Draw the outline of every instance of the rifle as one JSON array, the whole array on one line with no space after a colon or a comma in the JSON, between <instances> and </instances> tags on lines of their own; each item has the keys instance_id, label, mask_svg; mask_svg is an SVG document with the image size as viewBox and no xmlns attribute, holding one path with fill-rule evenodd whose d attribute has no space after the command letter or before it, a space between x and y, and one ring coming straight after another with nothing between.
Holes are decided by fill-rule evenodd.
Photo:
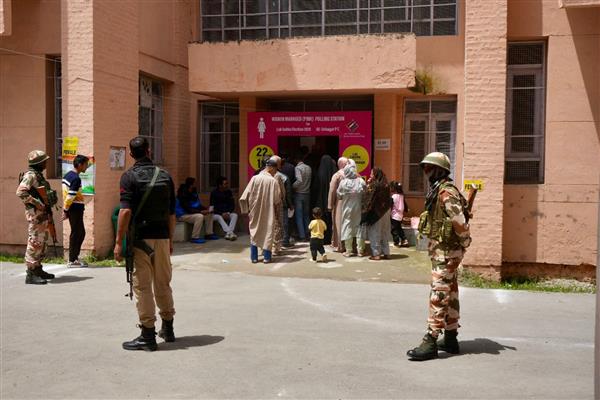
<instances>
[{"instance_id":1,"label":"rifle","mask_svg":"<svg viewBox=\"0 0 600 400\"><path fill-rule=\"evenodd\" d=\"M472 219L473 217L473 213L472 211L474 203L478 190L477 186L474 184L470 184L470 186L469 190L467 194L467 207L468 217L467 215L468 220Z\"/></svg>"},{"instance_id":2,"label":"rifle","mask_svg":"<svg viewBox=\"0 0 600 400\"><path fill-rule=\"evenodd\" d=\"M58 257L57 244L57 239L56 228L54 223L52 209L48 198L48 194L45 186L42 186L35 188L45 206L45 211L48 217L48 230L53 241L54 252L56 257Z\"/></svg>"},{"instance_id":3,"label":"rifle","mask_svg":"<svg viewBox=\"0 0 600 400\"><path fill-rule=\"evenodd\" d=\"M125 294L125 297L129 297L131 301L133 297L133 279L134 261L133 242L135 235L135 224L132 220L126 237L125 265L126 275L126 280L129 285L129 292Z\"/></svg>"}]
</instances>

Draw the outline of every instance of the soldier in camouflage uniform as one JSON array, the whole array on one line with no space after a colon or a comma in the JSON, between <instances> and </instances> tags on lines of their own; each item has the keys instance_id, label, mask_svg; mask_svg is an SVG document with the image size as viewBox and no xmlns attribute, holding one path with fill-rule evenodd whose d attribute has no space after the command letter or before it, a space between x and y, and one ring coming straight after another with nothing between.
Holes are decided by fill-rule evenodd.
<instances>
[{"instance_id":1,"label":"soldier in camouflage uniform","mask_svg":"<svg viewBox=\"0 0 600 400\"><path fill-rule=\"evenodd\" d=\"M25 284L46 284L48 279L53 279L55 276L43 270L41 263L45 255L46 243L48 236L48 215L46 211L46 206L35 188L45 186L51 208L56 203L57 199L56 192L52 191L48 182L43 175L43 171L46 167L46 164L49 157L42 150L34 150L28 154L29 169L22 176L16 194L23 202L26 208L25 215L28 222L28 239L25 260L27 271Z\"/></svg>"},{"instance_id":2,"label":"soldier in camouflage uniform","mask_svg":"<svg viewBox=\"0 0 600 400\"><path fill-rule=\"evenodd\" d=\"M438 349L453 354L459 354L459 345L457 339L457 330L459 326L459 306L457 272L465 252L471 241L468 222L467 202L458 189L450 181L450 161L444 153L435 152L427 155L420 164L429 180L430 188L426 200L425 210L421 216L418 232L429 239L429 253L432 263L432 277L427 331L420 346L408 351L407 354L410 359L421 361L438 357ZM443 339L438 341L438 336L444 331Z\"/></svg>"}]
</instances>

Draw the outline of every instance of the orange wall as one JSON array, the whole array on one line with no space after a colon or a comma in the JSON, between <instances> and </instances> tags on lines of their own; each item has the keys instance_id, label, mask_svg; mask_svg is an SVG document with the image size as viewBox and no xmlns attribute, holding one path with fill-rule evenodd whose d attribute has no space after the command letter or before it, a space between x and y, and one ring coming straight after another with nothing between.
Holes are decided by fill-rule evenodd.
<instances>
[{"instance_id":1,"label":"orange wall","mask_svg":"<svg viewBox=\"0 0 600 400\"><path fill-rule=\"evenodd\" d=\"M503 219L505 228L503 238L504 248L503 257L504 261L553 263L560 264L596 264L597 244L598 185L600 173L600 79L598 69L600 58L598 43L600 43L600 8L582 8L560 9L557 2L537 0L510 0L509 5L509 40L528 39L547 39L547 75L545 149L545 183L540 185L506 185L504 189L505 197Z\"/></svg>"},{"instance_id":2,"label":"orange wall","mask_svg":"<svg viewBox=\"0 0 600 400\"><path fill-rule=\"evenodd\" d=\"M0 243L6 245L25 244L27 239L27 226L24 215L24 207L15 195L19 173L27 169L27 153L34 149L46 150L46 134L48 129L46 118L46 55L60 54L60 1L21 0L12 3L11 15L12 29L10 36L0 36L0 47L9 49L12 51L0 50L0 164L1 168L0 185ZM60 180L50 180L53 188L60 188ZM61 233L61 224L57 224L59 237Z\"/></svg>"},{"instance_id":3,"label":"orange wall","mask_svg":"<svg viewBox=\"0 0 600 400\"><path fill-rule=\"evenodd\" d=\"M190 90L201 94L233 96L242 93L248 94L302 91L310 92L394 90L414 85L415 55L415 35L409 34L377 36L372 35L350 36L337 36L280 40L231 42L227 43L197 43L189 45L190 81Z\"/></svg>"},{"instance_id":4,"label":"orange wall","mask_svg":"<svg viewBox=\"0 0 600 400\"><path fill-rule=\"evenodd\" d=\"M109 146L125 146L138 131L138 79L140 71L164 82L164 151L167 167L176 181L188 174L193 153L191 132L195 132L195 121L190 118L192 102L187 86L187 43L193 39L195 2L188 0L175 2L161 1L143 2L132 0L113 2L74 2L22 0L12 3L12 35L0 37L0 46L24 53L32 53L35 58L0 52L0 121L2 152L2 175L0 244L26 244L26 224L21 212L22 208L14 194L18 172L26 167L26 153L35 148L46 148L46 76L44 55L63 55L63 136L78 136L80 140L79 152L96 156L97 164L96 195L87 199L85 221L87 233L84 251L94 251L103 256L114 246L110 212L118 202L118 181L122 172L108 169ZM68 244L68 223L65 223L64 243ZM60 181L55 181L52 186L60 189ZM126 168L134 162L128 157Z\"/></svg>"}]
</instances>

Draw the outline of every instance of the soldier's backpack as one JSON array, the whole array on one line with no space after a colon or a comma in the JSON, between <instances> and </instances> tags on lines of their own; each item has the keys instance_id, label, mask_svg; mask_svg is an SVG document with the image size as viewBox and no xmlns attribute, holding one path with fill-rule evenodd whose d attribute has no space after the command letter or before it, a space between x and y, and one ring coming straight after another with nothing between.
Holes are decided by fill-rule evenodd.
<instances>
[{"instance_id":1,"label":"soldier's backpack","mask_svg":"<svg viewBox=\"0 0 600 400\"><path fill-rule=\"evenodd\" d=\"M136 226L136 232L142 231L147 227L152 226L167 225L169 218L169 206L171 199L171 179L168 173L160 168L153 187L149 187L157 167L153 165L141 165L133 168L132 172L138 185L138 199L143 198L144 194L147 190L152 190L144 203L139 210L134 210L136 217L133 222Z\"/></svg>"}]
</instances>

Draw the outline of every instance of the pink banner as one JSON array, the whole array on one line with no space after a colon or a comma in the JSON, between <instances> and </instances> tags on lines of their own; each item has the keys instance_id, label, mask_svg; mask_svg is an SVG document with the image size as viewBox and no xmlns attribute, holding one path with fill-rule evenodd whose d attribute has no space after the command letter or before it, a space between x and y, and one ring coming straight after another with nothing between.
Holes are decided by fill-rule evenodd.
<instances>
[{"instance_id":1,"label":"pink banner","mask_svg":"<svg viewBox=\"0 0 600 400\"><path fill-rule=\"evenodd\" d=\"M372 113L368 111L351 111L349 112L254 112L248 113L248 151L249 157L248 170L249 178L253 175L255 170L261 168L264 155L272 155L284 150L291 156L300 149L300 143L316 143L320 137L330 137L326 145L323 140L312 146L323 148L322 146L337 147L338 151L337 157L344 156L355 160L358 172L362 175L370 174L372 133ZM285 141L288 148L279 149L279 144ZM281 139L290 137L303 138L299 140ZM316 139L312 142L306 140L311 138ZM290 145L297 145L290 149ZM315 151L309 147L309 151Z\"/></svg>"}]
</instances>

